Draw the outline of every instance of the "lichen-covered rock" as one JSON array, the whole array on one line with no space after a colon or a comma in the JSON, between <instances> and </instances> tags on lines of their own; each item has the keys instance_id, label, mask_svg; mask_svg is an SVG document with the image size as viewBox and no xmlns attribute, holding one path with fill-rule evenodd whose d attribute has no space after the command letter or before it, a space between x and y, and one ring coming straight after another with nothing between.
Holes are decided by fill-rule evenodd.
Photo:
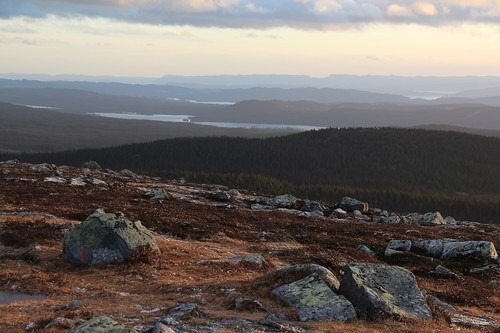
<instances>
[{"instance_id":1,"label":"lichen-covered rock","mask_svg":"<svg viewBox=\"0 0 500 333\"><path fill-rule=\"evenodd\" d=\"M347 197L343 197L340 202L339 205L340 208L346 211L351 212L358 210L362 213L363 213L367 212L369 208L368 204L353 198Z\"/></svg>"},{"instance_id":2,"label":"lichen-covered rock","mask_svg":"<svg viewBox=\"0 0 500 333\"><path fill-rule=\"evenodd\" d=\"M409 220L420 225L425 226L433 226L446 224L442 216L439 212L428 212L430 213L422 214L414 213L406 216Z\"/></svg>"},{"instance_id":3,"label":"lichen-covered rock","mask_svg":"<svg viewBox=\"0 0 500 333\"><path fill-rule=\"evenodd\" d=\"M288 305L297 308L300 321L349 321L356 318L356 313L353 305L342 296L336 295L317 274L313 274L303 279L286 285L278 287L271 292L277 296Z\"/></svg>"},{"instance_id":4,"label":"lichen-covered rock","mask_svg":"<svg viewBox=\"0 0 500 333\"><path fill-rule=\"evenodd\" d=\"M493 243L488 241L466 241L464 242L445 242L443 245L443 250L441 258L446 261L450 261L471 260L475 261L492 260L496 260L498 257L495 247Z\"/></svg>"},{"instance_id":5,"label":"lichen-covered rock","mask_svg":"<svg viewBox=\"0 0 500 333\"><path fill-rule=\"evenodd\" d=\"M127 219L123 216L117 216L114 214L106 213L102 210L98 209L77 227L65 235L63 245L63 259L73 264L90 266L114 263L121 263L134 254L135 259L140 259L142 255L148 255L159 250L152 233L148 230L138 221L133 222Z\"/></svg>"},{"instance_id":6,"label":"lichen-covered rock","mask_svg":"<svg viewBox=\"0 0 500 333\"><path fill-rule=\"evenodd\" d=\"M344 274L340 287L340 293L346 297L355 307L360 317L367 319L375 319L379 317L386 317L390 316L405 319L432 319L432 314L421 292L416 283L415 276L409 271L401 267L376 264L362 263L352 263L347 265L343 268Z\"/></svg>"},{"instance_id":7,"label":"lichen-covered rock","mask_svg":"<svg viewBox=\"0 0 500 333\"><path fill-rule=\"evenodd\" d=\"M102 316L91 319L76 327L68 331L67 333L136 333L136 331L132 329L128 329L123 326L117 322L106 316Z\"/></svg>"}]
</instances>

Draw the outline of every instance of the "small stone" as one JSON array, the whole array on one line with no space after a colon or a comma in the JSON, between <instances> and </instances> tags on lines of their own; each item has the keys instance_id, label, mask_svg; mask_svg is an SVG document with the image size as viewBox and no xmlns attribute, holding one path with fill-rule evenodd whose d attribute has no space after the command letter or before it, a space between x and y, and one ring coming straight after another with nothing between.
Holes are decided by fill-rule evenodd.
<instances>
[{"instance_id":1,"label":"small stone","mask_svg":"<svg viewBox=\"0 0 500 333\"><path fill-rule=\"evenodd\" d=\"M386 252L388 250L393 250L397 251L406 252L410 251L412 244L413 243L409 240L391 240L388 244L386 248Z\"/></svg>"}]
</instances>

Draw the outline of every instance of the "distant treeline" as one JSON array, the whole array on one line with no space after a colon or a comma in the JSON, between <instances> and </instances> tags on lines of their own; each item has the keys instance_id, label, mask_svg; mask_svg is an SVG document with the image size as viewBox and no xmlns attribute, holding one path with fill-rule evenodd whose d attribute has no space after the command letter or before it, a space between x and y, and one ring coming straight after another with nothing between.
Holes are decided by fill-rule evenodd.
<instances>
[{"instance_id":1,"label":"distant treeline","mask_svg":"<svg viewBox=\"0 0 500 333\"><path fill-rule=\"evenodd\" d=\"M359 128L355 129L331 129L308 132L282 137L263 139L224 138L183 138L95 150L86 150L49 154L17 156L24 161L79 165L86 160L96 160L104 167L115 169L128 168L138 172L170 178L183 176L192 181L224 184L233 187L272 194L289 193L312 199L334 202L346 195L354 196L381 208L404 212L437 210L461 219L495 222L500 214L500 139L453 132L384 128L376 129Z\"/></svg>"}]
</instances>

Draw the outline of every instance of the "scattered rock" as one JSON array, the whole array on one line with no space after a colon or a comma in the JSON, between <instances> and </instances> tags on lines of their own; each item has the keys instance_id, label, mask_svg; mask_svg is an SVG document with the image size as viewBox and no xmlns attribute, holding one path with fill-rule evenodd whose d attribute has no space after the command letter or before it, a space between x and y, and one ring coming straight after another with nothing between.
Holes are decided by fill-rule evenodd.
<instances>
[{"instance_id":1,"label":"scattered rock","mask_svg":"<svg viewBox=\"0 0 500 333\"><path fill-rule=\"evenodd\" d=\"M363 245L359 245L358 249L372 257L376 257L374 256L376 255L374 251L373 251L365 245L361 244Z\"/></svg>"},{"instance_id":2,"label":"scattered rock","mask_svg":"<svg viewBox=\"0 0 500 333\"><path fill-rule=\"evenodd\" d=\"M364 214L360 213L362 212L358 210L354 210L353 214L355 219L363 221L371 221L372 219L368 216Z\"/></svg>"},{"instance_id":3,"label":"scattered rock","mask_svg":"<svg viewBox=\"0 0 500 333\"><path fill-rule=\"evenodd\" d=\"M133 222L122 216L117 217L115 214L106 213L102 210L98 209L77 227L65 235L63 247L63 258L72 264L89 266L110 264L111 263L122 263L128 258L132 256L136 259L140 259L151 254L149 253L159 251L152 233L148 230L138 221Z\"/></svg>"},{"instance_id":4,"label":"scattered rock","mask_svg":"<svg viewBox=\"0 0 500 333\"><path fill-rule=\"evenodd\" d=\"M446 224L456 224L457 221L452 217L451 216L447 216L444 220Z\"/></svg>"},{"instance_id":5,"label":"scattered rock","mask_svg":"<svg viewBox=\"0 0 500 333\"><path fill-rule=\"evenodd\" d=\"M442 314L449 318L452 313L456 311L456 308L451 305L447 303L442 301L436 297L432 295L427 294L425 297L427 303L431 309L434 314Z\"/></svg>"},{"instance_id":6,"label":"scattered rock","mask_svg":"<svg viewBox=\"0 0 500 333\"><path fill-rule=\"evenodd\" d=\"M140 178L140 176L133 172L127 169L123 169L118 172L123 176L134 178Z\"/></svg>"},{"instance_id":7,"label":"scattered rock","mask_svg":"<svg viewBox=\"0 0 500 333\"><path fill-rule=\"evenodd\" d=\"M252 204L254 205L251 205L250 209L253 210L257 211L264 210L268 210L273 209L273 207L268 205L256 204Z\"/></svg>"},{"instance_id":8,"label":"scattered rock","mask_svg":"<svg viewBox=\"0 0 500 333\"><path fill-rule=\"evenodd\" d=\"M496 260L498 257L495 247L493 243L488 241L468 241L464 242L445 242L443 245L443 251L441 257L444 260L448 261L467 260L473 261Z\"/></svg>"},{"instance_id":9,"label":"scattered rock","mask_svg":"<svg viewBox=\"0 0 500 333\"><path fill-rule=\"evenodd\" d=\"M82 168L86 168L92 170L102 170L101 166L96 162L94 161L87 161L82 164Z\"/></svg>"},{"instance_id":10,"label":"scattered rock","mask_svg":"<svg viewBox=\"0 0 500 333\"><path fill-rule=\"evenodd\" d=\"M421 214L415 213L407 215L406 217L411 221L420 225L425 226L433 226L446 224L442 216L439 212L429 212L431 213Z\"/></svg>"},{"instance_id":11,"label":"scattered rock","mask_svg":"<svg viewBox=\"0 0 500 333\"><path fill-rule=\"evenodd\" d=\"M389 216L382 219L382 222L386 224L398 224L402 222L402 221L400 217L396 215L391 215L393 216Z\"/></svg>"},{"instance_id":12,"label":"scattered rock","mask_svg":"<svg viewBox=\"0 0 500 333\"><path fill-rule=\"evenodd\" d=\"M268 264L264 258L265 257L263 257L259 255L251 255L247 256L240 256L228 259L228 261L238 264L244 264L248 265L255 266L260 269L264 268L268 266Z\"/></svg>"},{"instance_id":13,"label":"scattered rock","mask_svg":"<svg viewBox=\"0 0 500 333\"><path fill-rule=\"evenodd\" d=\"M34 165L32 168L32 170L38 173L48 173L53 171L55 167L56 166L47 163L43 163L43 164Z\"/></svg>"},{"instance_id":14,"label":"scattered rock","mask_svg":"<svg viewBox=\"0 0 500 333\"><path fill-rule=\"evenodd\" d=\"M276 278L282 279L286 279L290 277L290 276L295 277L302 275L303 276L308 276L312 274L316 274L325 282L327 286L335 292L339 290L340 284L339 280L335 276L330 270L322 266L315 264L298 264L296 265L288 266L269 273Z\"/></svg>"},{"instance_id":15,"label":"scattered rock","mask_svg":"<svg viewBox=\"0 0 500 333\"><path fill-rule=\"evenodd\" d=\"M86 184L83 178L79 177L77 178L71 178L70 183L71 186L85 186Z\"/></svg>"},{"instance_id":16,"label":"scattered rock","mask_svg":"<svg viewBox=\"0 0 500 333\"><path fill-rule=\"evenodd\" d=\"M164 324L160 322L157 322L153 328L152 333L174 333L176 332Z\"/></svg>"},{"instance_id":17,"label":"scattered rock","mask_svg":"<svg viewBox=\"0 0 500 333\"><path fill-rule=\"evenodd\" d=\"M419 288L416 283L415 276L409 271L401 267L376 264L362 263L354 263L346 265L343 269L344 273L340 287L340 293L346 297L355 307L360 317L364 319L375 319L379 317L391 316L404 319L432 319L432 315Z\"/></svg>"},{"instance_id":18,"label":"scattered rock","mask_svg":"<svg viewBox=\"0 0 500 333\"><path fill-rule=\"evenodd\" d=\"M191 317L200 318L205 316L205 314L198 310L198 304L194 303L184 303L175 307L169 311L168 315L159 321L167 325L175 325L179 323L178 321L186 318L187 317Z\"/></svg>"},{"instance_id":19,"label":"scattered rock","mask_svg":"<svg viewBox=\"0 0 500 333\"><path fill-rule=\"evenodd\" d=\"M238 190L234 189L232 189L226 192L231 196L236 197L241 196L241 194Z\"/></svg>"},{"instance_id":20,"label":"scattered rock","mask_svg":"<svg viewBox=\"0 0 500 333\"><path fill-rule=\"evenodd\" d=\"M412 244L413 243L409 240L391 240L388 244L386 248L386 252L388 250L392 250L406 252L410 251Z\"/></svg>"},{"instance_id":21,"label":"scattered rock","mask_svg":"<svg viewBox=\"0 0 500 333\"><path fill-rule=\"evenodd\" d=\"M440 265L438 265L433 272L433 275L438 278L451 279L455 279L457 280L461 278L456 274L445 267Z\"/></svg>"},{"instance_id":22,"label":"scattered rock","mask_svg":"<svg viewBox=\"0 0 500 333\"><path fill-rule=\"evenodd\" d=\"M172 196L163 188L155 188L150 191L149 191L143 195L153 200L158 201L162 201L170 198Z\"/></svg>"},{"instance_id":23,"label":"scattered rock","mask_svg":"<svg viewBox=\"0 0 500 333\"><path fill-rule=\"evenodd\" d=\"M288 305L297 308L300 321L324 321L328 320L337 321L349 321L356 318L356 312L352 304L346 300L344 296L339 296L334 293L317 274L313 274L303 279L286 285L278 287L271 292L277 296Z\"/></svg>"},{"instance_id":24,"label":"scattered rock","mask_svg":"<svg viewBox=\"0 0 500 333\"><path fill-rule=\"evenodd\" d=\"M473 329L491 329L491 330L500 328L499 324L493 319L489 317L485 316L476 316L470 315L464 312L458 312L452 314L450 318L451 324Z\"/></svg>"},{"instance_id":25,"label":"scattered rock","mask_svg":"<svg viewBox=\"0 0 500 333\"><path fill-rule=\"evenodd\" d=\"M282 332L297 333L306 331L300 327L299 327L288 321L286 316L281 313L275 313L268 316L259 322L259 324L263 325L270 328L277 330L277 332ZM267 328L265 331L266 332L270 331Z\"/></svg>"},{"instance_id":26,"label":"scattered rock","mask_svg":"<svg viewBox=\"0 0 500 333\"><path fill-rule=\"evenodd\" d=\"M245 311L254 312L256 311L267 312L267 310L262 304L262 303L256 300L253 300L245 298L236 298L234 302L234 309L241 311Z\"/></svg>"},{"instance_id":27,"label":"scattered rock","mask_svg":"<svg viewBox=\"0 0 500 333\"><path fill-rule=\"evenodd\" d=\"M302 206L300 208L301 211L310 212L319 212L322 216L324 213L325 207L320 203L316 201L306 200L304 200L304 202Z\"/></svg>"},{"instance_id":28,"label":"scattered rock","mask_svg":"<svg viewBox=\"0 0 500 333\"><path fill-rule=\"evenodd\" d=\"M52 177L46 177L44 178L44 182L48 182L64 184L68 183L68 181L64 178L56 176Z\"/></svg>"},{"instance_id":29,"label":"scattered rock","mask_svg":"<svg viewBox=\"0 0 500 333\"><path fill-rule=\"evenodd\" d=\"M102 186L106 186L108 185L105 181L95 178L87 178L85 181L90 184Z\"/></svg>"},{"instance_id":30,"label":"scattered rock","mask_svg":"<svg viewBox=\"0 0 500 333\"><path fill-rule=\"evenodd\" d=\"M76 327L66 333L138 333L135 330L126 328L122 325L108 317L102 316L91 319Z\"/></svg>"},{"instance_id":31,"label":"scattered rock","mask_svg":"<svg viewBox=\"0 0 500 333\"><path fill-rule=\"evenodd\" d=\"M212 198L217 201L223 202L227 202L231 200L231 196L228 192L224 191L222 191L214 194Z\"/></svg>"},{"instance_id":32,"label":"scattered rock","mask_svg":"<svg viewBox=\"0 0 500 333\"><path fill-rule=\"evenodd\" d=\"M257 198L257 203L265 205L274 207L275 208L294 208L296 203L298 200L297 198L291 195L287 194L279 196L273 198L261 197Z\"/></svg>"},{"instance_id":33,"label":"scattered rock","mask_svg":"<svg viewBox=\"0 0 500 333\"><path fill-rule=\"evenodd\" d=\"M76 326L77 325L82 324L81 320L77 319L72 319L60 317L54 319L45 326L44 329L48 329L53 327L65 329L70 329Z\"/></svg>"},{"instance_id":34,"label":"scattered rock","mask_svg":"<svg viewBox=\"0 0 500 333\"><path fill-rule=\"evenodd\" d=\"M438 258L441 256L443 249L443 245L445 241L445 240L440 239L437 239L433 240L421 240L412 242L411 250L414 252Z\"/></svg>"},{"instance_id":35,"label":"scattered rock","mask_svg":"<svg viewBox=\"0 0 500 333\"><path fill-rule=\"evenodd\" d=\"M344 218L348 216L347 212L344 210L340 208L336 208L331 214L330 217L333 218Z\"/></svg>"},{"instance_id":36,"label":"scattered rock","mask_svg":"<svg viewBox=\"0 0 500 333\"><path fill-rule=\"evenodd\" d=\"M84 303L78 300L73 300L68 304L63 307L62 308L62 309L67 310L73 310L85 306Z\"/></svg>"},{"instance_id":37,"label":"scattered rock","mask_svg":"<svg viewBox=\"0 0 500 333\"><path fill-rule=\"evenodd\" d=\"M358 210L362 213L363 213L367 212L369 208L368 204L353 198L347 197L343 197L340 202L338 207L348 212L352 212L356 210Z\"/></svg>"}]
</instances>

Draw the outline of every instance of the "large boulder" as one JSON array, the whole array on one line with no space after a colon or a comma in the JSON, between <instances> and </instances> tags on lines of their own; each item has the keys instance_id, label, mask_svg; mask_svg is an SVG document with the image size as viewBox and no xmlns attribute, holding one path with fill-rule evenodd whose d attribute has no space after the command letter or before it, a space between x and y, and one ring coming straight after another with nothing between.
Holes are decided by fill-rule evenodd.
<instances>
[{"instance_id":1,"label":"large boulder","mask_svg":"<svg viewBox=\"0 0 500 333\"><path fill-rule=\"evenodd\" d=\"M124 262L129 257L134 256L134 258L139 259L144 256L148 256L154 252L159 252L159 249L155 241L152 233L143 226L140 221L133 222L122 216L117 216L114 214L106 213L102 210L98 209L77 227L65 235L63 245L63 259L73 264L90 266Z\"/></svg>"},{"instance_id":2,"label":"large boulder","mask_svg":"<svg viewBox=\"0 0 500 333\"><path fill-rule=\"evenodd\" d=\"M295 307L298 311L298 316L301 321L349 321L356 318L356 312L352 304L342 296L336 295L317 274L313 274L303 279L289 284L280 286L271 292L278 297L289 306Z\"/></svg>"},{"instance_id":3,"label":"large boulder","mask_svg":"<svg viewBox=\"0 0 500 333\"><path fill-rule=\"evenodd\" d=\"M379 317L394 317L404 319L432 319L432 314L421 292L416 283L415 276L409 271L401 267L376 264L362 263L352 263L347 265L343 268L344 274L340 287L340 293L346 297L355 307L360 317L366 319L375 319Z\"/></svg>"},{"instance_id":4,"label":"large boulder","mask_svg":"<svg viewBox=\"0 0 500 333\"><path fill-rule=\"evenodd\" d=\"M353 212L356 210L361 211L359 212L363 213L367 212L369 208L368 204L353 198L347 197L343 197L340 202L339 204L339 208L349 212Z\"/></svg>"},{"instance_id":5,"label":"large boulder","mask_svg":"<svg viewBox=\"0 0 500 333\"><path fill-rule=\"evenodd\" d=\"M67 333L138 333L135 330L126 328L122 325L108 317L102 316L91 319L76 327L68 331Z\"/></svg>"}]
</instances>

